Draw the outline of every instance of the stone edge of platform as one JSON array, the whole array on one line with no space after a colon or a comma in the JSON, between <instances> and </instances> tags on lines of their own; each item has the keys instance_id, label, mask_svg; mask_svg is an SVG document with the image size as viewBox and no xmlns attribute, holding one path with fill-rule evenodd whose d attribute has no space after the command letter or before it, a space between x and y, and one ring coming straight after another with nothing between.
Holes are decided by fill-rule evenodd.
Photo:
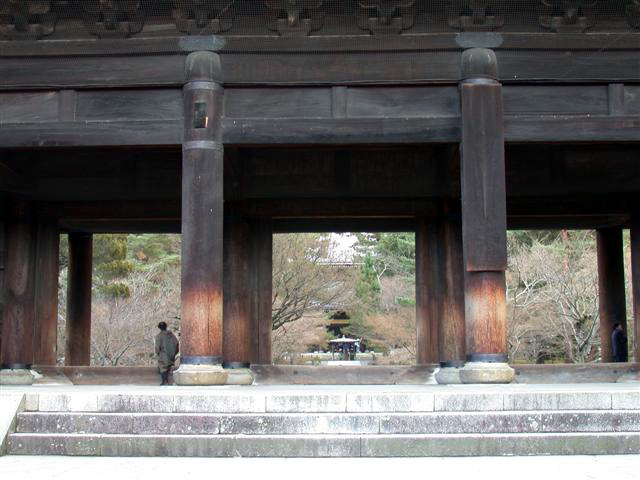
<instances>
[{"instance_id":1,"label":"stone edge of platform","mask_svg":"<svg viewBox=\"0 0 640 480\"><path fill-rule=\"evenodd\" d=\"M16 424L18 413L19 413L25 410L26 394L13 394L8 394L0 395L0 456L3 456L6 452L9 434L15 431Z\"/></svg>"},{"instance_id":2,"label":"stone edge of platform","mask_svg":"<svg viewBox=\"0 0 640 480\"><path fill-rule=\"evenodd\" d=\"M449 390L442 392L322 392L221 392L185 391L161 393L132 392L128 393L74 392L28 392L22 395L22 408L26 411L57 412L86 412L109 413L132 412L167 413L335 413L442 412L526 411L581 410L640 410L640 389L633 388L608 391L596 388L570 391L479 391Z\"/></svg>"},{"instance_id":3,"label":"stone edge of platform","mask_svg":"<svg viewBox=\"0 0 640 480\"><path fill-rule=\"evenodd\" d=\"M540 434L402 435L266 435L262 436L242 435L217 436L205 435L140 435L133 437L125 435L16 434L11 437L11 454L90 456L159 456L195 457L199 456L224 457L388 457L415 456L562 455L633 454L640 452L640 433L604 433L597 435L581 433L555 434Z\"/></svg>"}]
</instances>

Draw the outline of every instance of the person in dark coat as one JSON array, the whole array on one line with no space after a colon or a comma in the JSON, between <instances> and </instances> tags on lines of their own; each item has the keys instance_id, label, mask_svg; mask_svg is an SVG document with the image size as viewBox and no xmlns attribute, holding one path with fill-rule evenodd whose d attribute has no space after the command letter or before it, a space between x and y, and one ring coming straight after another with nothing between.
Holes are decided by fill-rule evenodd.
<instances>
[{"instance_id":1,"label":"person in dark coat","mask_svg":"<svg viewBox=\"0 0 640 480\"><path fill-rule=\"evenodd\" d=\"M613 331L611 337L612 342L613 360L615 362L627 362L628 360L627 338L624 333L621 323L615 323Z\"/></svg>"},{"instance_id":2,"label":"person in dark coat","mask_svg":"<svg viewBox=\"0 0 640 480\"><path fill-rule=\"evenodd\" d=\"M157 325L160 331L155 338L155 351L158 361L158 369L161 376L161 385L169 385L169 376L174 365L176 355L178 354L179 348L178 340L173 333L167 330L167 322L161 322Z\"/></svg>"}]
</instances>

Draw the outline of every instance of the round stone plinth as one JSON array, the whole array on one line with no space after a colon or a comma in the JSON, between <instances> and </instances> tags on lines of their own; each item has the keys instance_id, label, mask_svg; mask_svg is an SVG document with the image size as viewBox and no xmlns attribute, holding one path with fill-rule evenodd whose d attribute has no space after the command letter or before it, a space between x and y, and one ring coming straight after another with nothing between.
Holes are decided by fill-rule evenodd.
<instances>
[{"instance_id":1,"label":"round stone plinth","mask_svg":"<svg viewBox=\"0 0 640 480\"><path fill-rule=\"evenodd\" d=\"M438 384L461 384L460 372L461 368L457 367L441 367L435 374L435 379Z\"/></svg>"},{"instance_id":2,"label":"round stone plinth","mask_svg":"<svg viewBox=\"0 0 640 480\"><path fill-rule=\"evenodd\" d=\"M34 381L35 377L32 371L28 369L2 369L0 372L0 385L32 385Z\"/></svg>"},{"instance_id":3,"label":"round stone plinth","mask_svg":"<svg viewBox=\"0 0 640 480\"><path fill-rule=\"evenodd\" d=\"M228 373L223 369L221 365L200 365L182 364L177 370L173 372L173 378L176 385L191 386L222 385L227 384L227 379Z\"/></svg>"},{"instance_id":4,"label":"round stone plinth","mask_svg":"<svg viewBox=\"0 0 640 480\"><path fill-rule=\"evenodd\" d=\"M468 384L507 384L512 382L515 377L515 371L506 363L472 362L467 362L464 367L460 369L460 377L461 383Z\"/></svg>"},{"instance_id":5,"label":"round stone plinth","mask_svg":"<svg viewBox=\"0 0 640 480\"><path fill-rule=\"evenodd\" d=\"M233 369L225 369L227 376L226 385L252 385L255 379L255 375L251 369L247 368L235 368Z\"/></svg>"}]
</instances>

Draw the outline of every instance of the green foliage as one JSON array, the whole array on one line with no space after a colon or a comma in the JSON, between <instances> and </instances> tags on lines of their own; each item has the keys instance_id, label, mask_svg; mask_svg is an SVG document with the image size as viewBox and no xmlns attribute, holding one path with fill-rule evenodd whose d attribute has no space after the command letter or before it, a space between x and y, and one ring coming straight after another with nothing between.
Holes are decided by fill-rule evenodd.
<instances>
[{"instance_id":1,"label":"green foliage","mask_svg":"<svg viewBox=\"0 0 640 480\"><path fill-rule=\"evenodd\" d=\"M415 234L412 232L401 232L397 233L355 234L359 242L355 245L355 249L360 259L364 259L369 255L373 256L375 269L381 277L381 275L392 276L396 275L405 276L414 276L415 272Z\"/></svg>"},{"instance_id":2,"label":"green foliage","mask_svg":"<svg viewBox=\"0 0 640 480\"><path fill-rule=\"evenodd\" d=\"M363 264L360 269L360 274L355 286L355 292L356 296L362 303L366 310L373 309L378 305L379 301L380 285L375 267L373 256L369 253L364 259Z\"/></svg>"},{"instance_id":3,"label":"green foliage","mask_svg":"<svg viewBox=\"0 0 640 480\"><path fill-rule=\"evenodd\" d=\"M102 234L104 235L93 235L93 250L94 284L100 293L106 297L113 298L127 298L130 294L130 290L124 281L129 274L133 271L133 265L127 258L127 234Z\"/></svg>"},{"instance_id":4,"label":"green foliage","mask_svg":"<svg viewBox=\"0 0 640 480\"><path fill-rule=\"evenodd\" d=\"M128 246L129 258L134 264L136 270L147 270L151 268L158 269L165 271L167 268L174 267L180 264L180 235L154 234L128 235Z\"/></svg>"}]
</instances>

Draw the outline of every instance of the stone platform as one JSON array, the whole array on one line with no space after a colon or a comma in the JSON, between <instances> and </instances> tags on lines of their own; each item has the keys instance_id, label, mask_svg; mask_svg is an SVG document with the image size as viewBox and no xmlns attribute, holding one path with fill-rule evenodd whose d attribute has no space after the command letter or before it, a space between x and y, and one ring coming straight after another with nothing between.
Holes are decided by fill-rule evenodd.
<instances>
[{"instance_id":1,"label":"stone platform","mask_svg":"<svg viewBox=\"0 0 640 480\"><path fill-rule=\"evenodd\" d=\"M350 457L431 456L640 454L640 388L637 383L611 384L457 386L351 386L149 387L42 386L2 388L2 400L13 399L14 408L6 442L7 453L32 455L246 457Z\"/></svg>"}]
</instances>

